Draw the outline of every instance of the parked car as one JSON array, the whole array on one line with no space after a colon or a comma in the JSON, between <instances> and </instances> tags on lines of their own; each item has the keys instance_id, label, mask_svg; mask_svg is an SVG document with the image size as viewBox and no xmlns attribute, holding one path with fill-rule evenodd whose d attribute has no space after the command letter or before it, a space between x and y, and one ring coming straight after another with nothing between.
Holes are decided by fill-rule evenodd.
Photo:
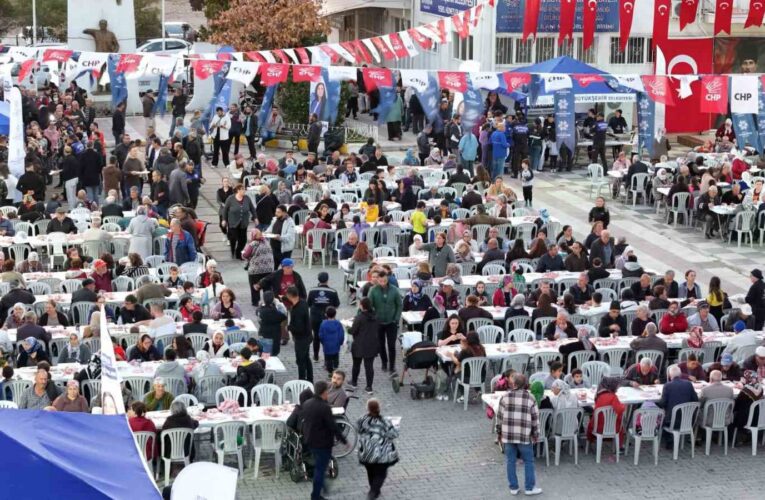
<instances>
[{"instance_id":1,"label":"parked car","mask_svg":"<svg viewBox=\"0 0 765 500\"><path fill-rule=\"evenodd\" d=\"M166 38L164 39L151 39L136 49L136 52L141 53L151 53L157 55L172 55L187 52L191 49L192 44L183 40L172 38Z\"/></svg>"}]
</instances>

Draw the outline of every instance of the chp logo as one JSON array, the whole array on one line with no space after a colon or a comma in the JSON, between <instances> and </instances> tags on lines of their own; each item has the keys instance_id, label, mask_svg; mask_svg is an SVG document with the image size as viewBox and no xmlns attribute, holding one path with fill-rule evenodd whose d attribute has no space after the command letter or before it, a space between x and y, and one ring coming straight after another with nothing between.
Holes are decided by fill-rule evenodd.
<instances>
[{"instance_id":1,"label":"chp logo","mask_svg":"<svg viewBox=\"0 0 765 500\"><path fill-rule=\"evenodd\" d=\"M666 97L667 93L667 86L665 80L654 78L650 78L647 83L647 87L649 88L649 92L655 97Z\"/></svg>"},{"instance_id":2,"label":"chp logo","mask_svg":"<svg viewBox=\"0 0 765 500\"><path fill-rule=\"evenodd\" d=\"M722 93L724 86L723 82L720 78L716 78L704 84L704 87L706 92L704 97L706 101L717 102L723 98Z\"/></svg>"}]
</instances>

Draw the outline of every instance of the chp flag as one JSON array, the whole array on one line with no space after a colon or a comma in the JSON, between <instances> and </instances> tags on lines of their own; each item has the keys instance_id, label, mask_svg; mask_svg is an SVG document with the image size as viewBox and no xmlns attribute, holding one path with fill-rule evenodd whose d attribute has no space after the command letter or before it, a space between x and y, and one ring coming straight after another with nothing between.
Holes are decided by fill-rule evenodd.
<instances>
[{"instance_id":1,"label":"chp flag","mask_svg":"<svg viewBox=\"0 0 765 500\"><path fill-rule=\"evenodd\" d=\"M701 93L700 110L705 113L726 114L728 105L728 77L724 75L704 75L701 79Z\"/></svg>"},{"instance_id":2,"label":"chp flag","mask_svg":"<svg viewBox=\"0 0 765 500\"><path fill-rule=\"evenodd\" d=\"M121 378L117 368L116 359L110 333L108 327L107 317L103 304L100 309L100 337L101 349L100 353L101 363L101 399L102 413L111 415L116 414L125 414L125 408L122 395Z\"/></svg>"},{"instance_id":3,"label":"chp flag","mask_svg":"<svg viewBox=\"0 0 765 500\"><path fill-rule=\"evenodd\" d=\"M253 81L258 71L260 64L256 62L247 62L233 61L229 63L228 72L225 74L227 79L239 82L247 86Z\"/></svg>"},{"instance_id":4,"label":"chp flag","mask_svg":"<svg viewBox=\"0 0 765 500\"><path fill-rule=\"evenodd\" d=\"M754 75L731 75L730 108L731 114L742 114L753 113L757 111L758 101L758 77Z\"/></svg>"}]
</instances>

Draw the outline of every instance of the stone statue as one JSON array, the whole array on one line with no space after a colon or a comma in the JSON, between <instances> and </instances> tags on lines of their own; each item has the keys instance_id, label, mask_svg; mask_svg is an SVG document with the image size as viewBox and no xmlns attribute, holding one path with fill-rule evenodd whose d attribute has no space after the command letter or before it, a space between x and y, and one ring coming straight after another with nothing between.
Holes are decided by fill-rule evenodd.
<instances>
[{"instance_id":1,"label":"stone statue","mask_svg":"<svg viewBox=\"0 0 765 500\"><path fill-rule=\"evenodd\" d=\"M83 30L83 33L91 36L94 38L96 48L96 52L102 52L115 53L119 51L119 43L114 33L108 30L107 29L107 21L103 19L99 21L99 29L87 29Z\"/></svg>"}]
</instances>

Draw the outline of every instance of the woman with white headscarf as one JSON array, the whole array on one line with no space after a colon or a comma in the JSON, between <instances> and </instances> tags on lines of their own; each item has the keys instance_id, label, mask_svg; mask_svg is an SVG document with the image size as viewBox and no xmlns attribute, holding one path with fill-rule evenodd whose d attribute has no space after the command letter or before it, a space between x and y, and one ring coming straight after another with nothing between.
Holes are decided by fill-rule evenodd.
<instances>
[{"instance_id":1,"label":"woman with white headscarf","mask_svg":"<svg viewBox=\"0 0 765 500\"><path fill-rule=\"evenodd\" d=\"M128 253L138 253L144 260L149 256L153 254L152 248L153 244L153 231L157 228L158 224L156 220L147 216L146 209L144 206L139 206L136 210L136 215L130 222L126 231L131 235Z\"/></svg>"},{"instance_id":2,"label":"woman with white headscarf","mask_svg":"<svg viewBox=\"0 0 765 500\"><path fill-rule=\"evenodd\" d=\"M413 243L409 247L409 256L413 257L420 256L424 256L428 255L428 252L422 248L423 242L422 236L416 233L413 238Z\"/></svg>"},{"instance_id":3,"label":"woman with white headscarf","mask_svg":"<svg viewBox=\"0 0 765 500\"><path fill-rule=\"evenodd\" d=\"M655 200L661 202L666 197L657 190L663 188L672 188L672 180L670 175L668 175L667 170L663 168L660 168L655 176L652 180L652 193Z\"/></svg>"},{"instance_id":4,"label":"woman with white headscarf","mask_svg":"<svg viewBox=\"0 0 765 500\"><path fill-rule=\"evenodd\" d=\"M201 350L197 352L196 357L198 364L191 370L191 376L195 384L198 384L203 377L212 376L223 376L220 367L216 364L210 362L211 356L207 351Z\"/></svg>"}]
</instances>

